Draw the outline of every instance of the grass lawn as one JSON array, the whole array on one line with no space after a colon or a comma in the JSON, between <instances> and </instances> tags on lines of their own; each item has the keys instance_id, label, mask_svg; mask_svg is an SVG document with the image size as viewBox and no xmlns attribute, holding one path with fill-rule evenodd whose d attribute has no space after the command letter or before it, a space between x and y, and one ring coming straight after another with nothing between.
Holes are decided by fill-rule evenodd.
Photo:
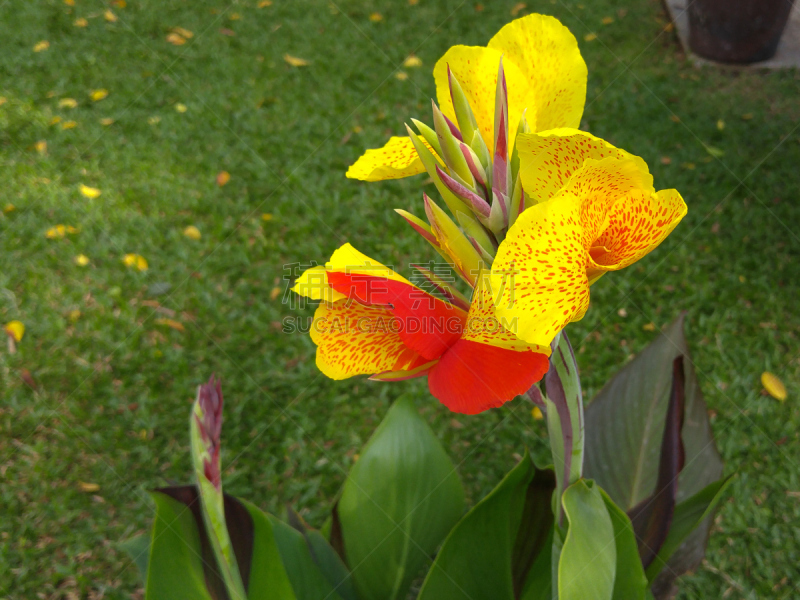
<instances>
[{"instance_id":1,"label":"grass lawn","mask_svg":"<svg viewBox=\"0 0 800 600\"><path fill-rule=\"evenodd\" d=\"M143 596L136 569L114 543L148 527L154 511L146 490L189 479L187 414L196 385L214 373L221 375L227 400L223 461L226 489L277 513L288 502L319 526L352 461L395 397L410 390L458 464L472 502L490 490L528 444L536 455L546 455L546 430L520 399L479 417L454 416L428 395L423 381L381 385L360 380L332 382L317 372L310 338L282 333L282 318L314 314L282 302L291 264L323 261L345 240L388 265L431 260L432 252L390 209L403 206L421 215L424 176L380 185L350 181L343 174L364 148L379 146L411 116L430 122L433 63L455 43L483 45L510 17L514 1L438 0L275 1L259 9L257 0L129 0L125 3L84 0L11 0L0 4L0 165L4 183L0 204L16 207L0 216L0 324L19 318L28 329L15 354L0 350L0 598L122 598ZM690 213L662 246L632 268L604 277L593 289L593 309L571 329L589 398L629 358L658 334L653 331L688 310L688 334L721 454L737 478L717 520L706 563L683 581L680 599L800 598L800 409L800 310L800 74L696 70L685 60L657 0L529 0L525 9L555 15L574 31L590 71L583 127L647 160L659 188L679 188ZM759 376L766 369L780 375L790 392L785 404L762 394ZM121 258L140 253L150 264L146 272L125 267ZM182 46L166 40L173 26L194 32ZM77 231L49 240L45 232L60 223ZM410 52L422 59L422 68L401 67ZM80 194L81 183L103 192L93 200ZM305 67L287 65L285 53L310 61ZM200 229L199 241L182 234L189 224ZM108 97L93 102L90 92L106 88ZM227 186L215 183L222 170L231 173Z\"/></svg>"}]
</instances>

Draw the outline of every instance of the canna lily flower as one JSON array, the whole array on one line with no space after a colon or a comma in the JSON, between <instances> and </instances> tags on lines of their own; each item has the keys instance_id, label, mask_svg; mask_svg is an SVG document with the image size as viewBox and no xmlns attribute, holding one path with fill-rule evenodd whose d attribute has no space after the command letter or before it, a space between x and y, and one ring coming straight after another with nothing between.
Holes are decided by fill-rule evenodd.
<instances>
[{"instance_id":1,"label":"canna lily flower","mask_svg":"<svg viewBox=\"0 0 800 600\"><path fill-rule=\"evenodd\" d=\"M317 346L316 364L325 375L337 380L363 374L372 375L372 379L394 381L427 376L430 392L453 412L473 414L501 405L528 390L548 369L549 347L527 344L516 338L495 316L489 277L479 277L473 300L470 304L453 288L430 274L429 278L446 300L425 292L392 270L360 253L348 243L336 250L327 265L309 269L301 275L293 289L297 294L322 301L316 310L311 331L311 338Z\"/></svg>"},{"instance_id":2,"label":"canna lily flower","mask_svg":"<svg viewBox=\"0 0 800 600\"><path fill-rule=\"evenodd\" d=\"M676 226L688 210L680 194L674 189L656 191L645 161L587 133L573 129L561 129L537 134L520 134L517 145L520 177L530 206L517 219L498 248L491 270L492 285L498 292L495 301L497 316L516 323L515 335L531 344L547 345L564 326L583 317L589 305L590 285L607 272L619 270L632 264L657 247Z\"/></svg>"},{"instance_id":3,"label":"canna lily flower","mask_svg":"<svg viewBox=\"0 0 800 600\"><path fill-rule=\"evenodd\" d=\"M533 132L563 127L579 127L586 97L587 69L573 34L554 17L532 14L508 23L491 39L486 47L454 46L435 64L434 73L438 103L444 116L452 124L457 122L461 127L462 141L475 149L474 133L479 133L486 148L492 151L497 129L495 105L495 90L498 79L498 67L502 61L508 88L508 110L505 124L512 127L507 145L512 148L517 124L524 117ZM347 177L368 181L401 178L421 173L426 170L411 137L392 137L383 148L367 150L347 172ZM472 126L464 127L462 108L452 97L455 79L475 115Z\"/></svg>"}]
</instances>

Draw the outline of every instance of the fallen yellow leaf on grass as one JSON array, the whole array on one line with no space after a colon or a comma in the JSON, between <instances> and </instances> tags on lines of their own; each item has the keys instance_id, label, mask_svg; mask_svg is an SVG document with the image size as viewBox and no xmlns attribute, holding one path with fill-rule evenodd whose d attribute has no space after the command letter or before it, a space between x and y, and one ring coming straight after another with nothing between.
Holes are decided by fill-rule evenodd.
<instances>
[{"instance_id":1,"label":"fallen yellow leaf on grass","mask_svg":"<svg viewBox=\"0 0 800 600\"><path fill-rule=\"evenodd\" d=\"M95 199L101 195L101 190L96 188L90 187L84 184L80 184L79 190L82 195L87 198L91 199Z\"/></svg>"},{"instance_id":2,"label":"fallen yellow leaf on grass","mask_svg":"<svg viewBox=\"0 0 800 600\"><path fill-rule=\"evenodd\" d=\"M175 106L175 110L179 113L184 113L188 110L185 104L180 103L176 103Z\"/></svg>"},{"instance_id":3,"label":"fallen yellow leaf on grass","mask_svg":"<svg viewBox=\"0 0 800 600\"><path fill-rule=\"evenodd\" d=\"M123 262L127 267L131 268L135 268L140 271L144 271L148 270L148 263L146 259L140 255L136 254L126 254L123 258Z\"/></svg>"},{"instance_id":4,"label":"fallen yellow leaf on grass","mask_svg":"<svg viewBox=\"0 0 800 600\"><path fill-rule=\"evenodd\" d=\"M613 24L614 20L612 17L608 16L602 18L602 23L605 25Z\"/></svg>"},{"instance_id":5,"label":"fallen yellow leaf on grass","mask_svg":"<svg viewBox=\"0 0 800 600\"><path fill-rule=\"evenodd\" d=\"M273 215L270 213L263 213L261 216L262 220L266 222L273 220Z\"/></svg>"},{"instance_id":6,"label":"fallen yellow leaf on grass","mask_svg":"<svg viewBox=\"0 0 800 600\"><path fill-rule=\"evenodd\" d=\"M121 9L124 9L127 5L127 4L126 0L114 0L111 4Z\"/></svg>"},{"instance_id":7,"label":"fallen yellow leaf on grass","mask_svg":"<svg viewBox=\"0 0 800 600\"><path fill-rule=\"evenodd\" d=\"M154 320L154 324L166 326L178 331L183 332L186 330L183 324L175 320L166 318L159 318Z\"/></svg>"},{"instance_id":8,"label":"fallen yellow leaf on grass","mask_svg":"<svg viewBox=\"0 0 800 600\"><path fill-rule=\"evenodd\" d=\"M404 67L410 68L414 68L419 67L423 64L420 58L412 54L407 57L403 63Z\"/></svg>"},{"instance_id":9,"label":"fallen yellow leaf on grass","mask_svg":"<svg viewBox=\"0 0 800 600\"><path fill-rule=\"evenodd\" d=\"M541 410L538 406L534 406L534 407L531 412L532 416L534 420L540 420L544 419L544 416Z\"/></svg>"},{"instance_id":10,"label":"fallen yellow leaf on grass","mask_svg":"<svg viewBox=\"0 0 800 600\"><path fill-rule=\"evenodd\" d=\"M272 5L272 0L262 0L258 3L257 8L263 8L268 7Z\"/></svg>"},{"instance_id":11,"label":"fallen yellow leaf on grass","mask_svg":"<svg viewBox=\"0 0 800 600\"><path fill-rule=\"evenodd\" d=\"M383 20L383 16L379 13L378 12L374 12L370 14L369 19L370 21L375 22L379 22Z\"/></svg>"},{"instance_id":12,"label":"fallen yellow leaf on grass","mask_svg":"<svg viewBox=\"0 0 800 600\"><path fill-rule=\"evenodd\" d=\"M76 100L72 98L61 98L58 103L59 108L75 108L78 104Z\"/></svg>"},{"instance_id":13,"label":"fallen yellow leaf on grass","mask_svg":"<svg viewBox=\"0 0 800 600\"><path fill-rule=\"evenodd\" d=\"M227 184L230 180L230 174L226 171L222 171L216 175L216 181L217 185L221 187Z\"/></svg>"},{"instance_id":14,"label":"fallen yellow leaf on grass","mask_svg":"<svg viewBox=\"0 0 800 600\"><path fill-rule=\"evenodd\" d=\"M170 29L172 32L177 34L186 39L191 39L193 36L193 32L187 29L180 27L174 27Z\"/></svg>"},{"instance_id":15,"label":"fallen yellow leaf on grass","mask_svg":"<svg viewBox=\"0 0 800 600\"><path fill-rule=\"evenodd\" d=\"M88 23L87 19L80 17L82 18L78 18L74 21L74 25L78 27L87 27Z\"/></svg>"},{"instance_id":16,"label":"fallen yellow leaf on grass","mask_svg":"<svg viewBox=\"0 0 800 600\"><path fill-rule=\"evenodd\" d=\"M81 491L88 493L99 491L100 487L97 483L90 483L79 481L78 485Z\"/></svg>"},{"instance_id":17,"label":"fallen yellow leaf on grass","mask_svg":"<svg viewBox=\"0 0 800 600\"><path fill-rule=\"evenodd\" d=\"M77 122L72 120L67 121L63 122L62 126L62 130L66 130L74 128L77 126Z\"/></svg>"},{"instance_id":18,"label":"fallen yellow leaf on grass","mask_svg":"<svg viewBox=\"0 0 800 600\"><path fill-rule=\"evenodd\" d=\"M45 154L47 151L47 142L44 140L40 140L35 143L34 148L41 154Z\"/></svg>"},{"instance_id":19,"label":"fallen yellow leaf on grass","mask_svg":"<svg viewBox=\"0 0 800 600\"><path fill-rule=\"evenodd\" d=\"M107 22L111 22L112 23L117 21L118 17L110 10L106 10L104 13L104 17Z\"/></svg>"},{"instance_id":20,"label":"fallen yellow leaf on grass","mask_svg":"<svg viewBox=\"0 0 800 600\"><path fill-rule=\"evenodd\" d=\"M148 118L148 124L153 125L155 125L159 123L161 119L160 116L152 116Z\"/></svg>"},{"instance_id":21,"label":"fallen yellow leaf on grass","mask_svg":"<svg viewBox=\"0 0 800 600\"><path fill-rule=\"evenodd\" d=\"M87 266L89 264L90 260L86 255L82 254L80 254L75 257L74 261L76 265L83 267L83 266Z\"/></svg>"},{"instance_id":22,"label":"fallen yellow leaf on grass","mask_svg":"<svg viewBox=\"0 0 800 600\"><path fill-rule=\"evenodd\" d=\"M6 334L12 338L15 342L20 342L24 335L25 331L25 325L21 322L17 320L13 320L5 325L5 330Z\"/></svg>"},{"instance_id":23,"label":"fallen yellow leaf on grass","mask_svg":"<svg viewBox=\"0 0 800 600\"><path fill-rule=\"evenodd\" d=\"M47 50L50 46L49 41L44 40L39 42L33 47L33 51L35 52L39 52Z\"/></svg>"},{"instance_id":24,"label":"fallen yellow leaf on grass","mask_svg":"<svg viewBox=\"0 0 800 600\"><path fill-rule=\"evenodd\" d=\"M587 42L590 42L596 39L597 39L597 35L594 33L589 33L584 36L584 40Z\"/></svg>"},{"instance_id":25,"label":"fallen yellow leaf on grass","mask_svg":"<svg viewBox=\"0 0 800 600\"><path fill-rule=\"evenodd\" d=\"M399 71L395 74L395 78L402 81L408 79L408 74L403 71Z\"/></svg>"},{"instance_id":26,"label":"fallen yellow leaf on grass","mask_svg":"<svg viewBox=\"0 0 800 600\"><path fill-rule=\"evenodd\" d=\"M186 39L180 35L174 32L172 32L165 37L166 41L174 45L178 46L182 45L186 43Z\"/></svg>"},{"instance_id":27,"label":"fallen yellow leaf on grass","mask_svg":"<svg viewBox=\"0 0 800 600\"><path fill-rule=\"evenodd\" d=\"M769 394L774 398L782 402L787 399L787 392L785 387L781 380L774 374L764 371L761 376L761 383Z\"/></svg>"},{"instance_id":28,"label":"fallen yellow leaf on grass","mask_svg":"<svg viewBox=\"0 0 800 600\"><path fill-rule=\"evenodd\" d=\"M306 66L310 63L307 60L293 56L289 54L284 54L283 58L290 66L297 67Z\"/></svg>"},{"instance_id":29,"label":"fallen yellow leaf on grass","mask_svg":"<svg viewBox=\"0 0 800 600\"><path fill-rule=\"evenodd\" d=\"M720 119L719 119L716 124L717 128L719 131L723 131L725 127L725 123L724 120Z\"/></svg>"},{"instance_id":30,"label":"fallen yellow leaf on grass","mask_svg":"<svg viewBox=\"0 0 800 600\"><path fill-rule=\"evenodd\" d=\"M91 91L90 96L91 100L95 102L105 99L108 95L108 90L104 89L98 89Z\"/></svg>"},{"instance_id":31,"label":"fallen yellow leaf on grass","mask_svg":"<svg viewBox=\"0 0 800 600\"><path fill-rule=\"evenodd\" d=\"M201 233L196 226L190 225L185 228L183 232L184 236L193 240L197 240L201 239Z\"/></svg>"},{"instance_id":32,"label":"fallen yellow leaf on grass","mask_svg":"<svg viewBox=\"0 0 800 600\"><path fill-rule=\"evenodd\" d=\"M106 126L110 125L114 123L114 119L112 118L103 118L99 120L99 121L101 125Z\"/></svg>"},{"instance_id":33,"label":"fallen yellow leaf on grass","mask_svg":"<svg viewBox=\"0 0 800 600\"><path fill-rule=\"evenodd\" d=\"M281 288L277 287L274 287L270 292L270 299L274 301L281 293Z\"/></svg>"}]
</instances>

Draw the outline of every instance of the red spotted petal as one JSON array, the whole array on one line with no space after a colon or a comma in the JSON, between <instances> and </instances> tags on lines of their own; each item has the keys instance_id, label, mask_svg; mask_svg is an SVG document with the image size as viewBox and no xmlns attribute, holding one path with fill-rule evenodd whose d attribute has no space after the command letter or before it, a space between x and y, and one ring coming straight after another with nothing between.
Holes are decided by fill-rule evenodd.
<instances>
[{"instance_id":1,"label":"red spotted petal","mask_svg":"<svg viewBox=\"0 0 800 600\"><path fill-rule=\"evenodd\" d=\"M476 414L501 405L526 391L548 371L549 361L546 355L531 351L516 351L462 339L455 343L429 372L428 379L430 392L453 412L468 414Z\"/></svg>"}]
</instances>

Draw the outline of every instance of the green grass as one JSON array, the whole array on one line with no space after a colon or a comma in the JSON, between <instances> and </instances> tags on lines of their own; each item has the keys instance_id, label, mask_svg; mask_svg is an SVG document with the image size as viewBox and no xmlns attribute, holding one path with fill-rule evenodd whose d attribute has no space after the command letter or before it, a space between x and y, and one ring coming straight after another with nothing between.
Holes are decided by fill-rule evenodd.
<instances>
[{"instance_id":1,"label":"green grass","mask_svg":"<svg viewBox=\"0 0 800 600\"><path fill-rule=\"evenodd\" d=\"M319 525L356 454L399 393L411 392L458 464L472 502L488 491L512 465L525 444L544 457L547 433L519 400L477 418L455 417L426 394L423 382L382 385L359 380L332 382L316 372L313 345L306 336L281 333L283 317L312 315L270 298L272 288L285 288L283 264L324 260L345 240L390 265L434 258L391 209L402 206L421 214L422 178L377 185L345 180L344 170L367 147L379 146L411 116L429 121L433 63L452 43L483 44L509 19L513 1L489 2L479 14L472 0L377 1L282 1L258 10L256 1L129 0L113 24L103 19L107 3L13 0L0 4L0 97L0 161L4 183L0 203L17 207L0 219L0 323L19 318L28 328L16 354L0 353L0 596L11 598L141 598L138 573L114 543L146 528L154 512L146 490L189 479L187 414L196 385L214 372L223 378L227 404L223 438L226 488L276 512L287 501ZM660 327L688 309L688 334L726 469L740 473L718 518L705 566L683 580L680 598L798 598L800 575L799 439L800 211L800 75L796 72L761 73L694 69L685 59L657 1L529 2L526 8L558 16L576 34L591 74L583 127L646 159L660 188L677 187L689 204L689 214L664 245L633 267L606 277L593 288L593 307L571 330L589 396L656 334L642 328L651 321ZM790 391L784 404L762 394L758 376L766 368L780 375ZM424 61L402 82L393 73L411 51ZM125 253L141 253L151 265L147 272L130 271L120 261ZM173 47L164 38L175 25L195 32L188 44ZM45 230L61 222L81 229L62 240L45 239ZM281 58L285 53L311 60L309 67L291 68ZM80 182L103 190L96 200L80 197ZM183 333L154 323L167 316L186 325ZM181 234L188 224L199 227L203 239L193 242ZM109 98L93 104L87 94L97 88L109 89ZM72 130L49 124L55 115L78 123ZM221 169L231 172L231 182L220 189L214 179ZM64 97L76 98L77 109L58 108ZM81 252L92 260L84 269L72 261ZM78 482L97 483L99 491L83 492ZM48 51L32 52L41 39L51 42ZM702 144L725 151L714 159ZM88 18L86 29L72 25L77 17ZM33 146L46 139L45 155Z\"/></svg>"}]
</instances>

